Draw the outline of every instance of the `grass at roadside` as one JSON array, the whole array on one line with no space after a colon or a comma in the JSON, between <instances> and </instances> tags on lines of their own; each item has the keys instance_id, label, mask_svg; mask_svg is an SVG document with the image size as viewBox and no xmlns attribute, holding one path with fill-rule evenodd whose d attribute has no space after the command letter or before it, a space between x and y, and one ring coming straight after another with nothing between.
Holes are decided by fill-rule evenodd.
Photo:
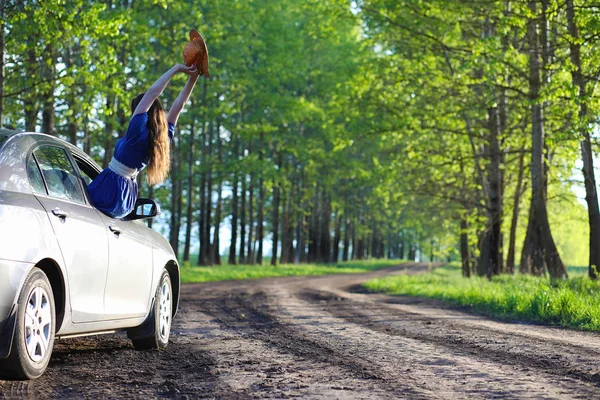
<instances>
[{"instance_id":1,"label":"grass at roadside","mask_svg":"<svg viewBox=\"0 0 600 400\"><path fill-rule=\"evenodd\" d=\"M184 263L181 268L181 281L185 283L205 282L212 281L244 279L285 276L295 276L318 275L340 273L355 273L366 272L386 267L394 266L404 262L400 260L390 260L382 259L380 260L368 260L343 262L335 264L293 264L279 265L274 267L269 265L229 265L205 267L192 266L188 263Z\"/></svg>"},{"instance_id":2,"label":"grass at roadside","mask_svg":"<svg viewBox=\"0 0 600 400\"><path fill-rule=\"evenodd\" d=\"M439 299L452 304L467 306L477 312L505 320L518 320L562 326L586 330L600 331L600 282L588 280L585 268L575 267L569 269L571 278L565 281L552 281L548 278L542 278L520 275L511 276L507 275L496 277L489 281L485 278L476 277L468 279L462 278L460 267L455 264L449 264L430 273L409 276L400 275L369 281L364 286L371 290L386 292L391 294L415 296Z\"/></svg>"}]
</instances>

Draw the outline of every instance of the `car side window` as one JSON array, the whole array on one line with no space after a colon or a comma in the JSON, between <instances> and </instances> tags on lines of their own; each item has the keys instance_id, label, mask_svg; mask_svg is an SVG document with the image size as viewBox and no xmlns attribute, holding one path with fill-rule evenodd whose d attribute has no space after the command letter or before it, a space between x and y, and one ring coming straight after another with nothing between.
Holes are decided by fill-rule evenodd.
<instances>
[{"instance_id":1,"label":"car side window","mask_svg":"<svg viewBox=\"0 0 600 400\"><path fill-rule=\"evenodd\" d=\"M80 159L76 156L74 156L74 158L81 174L82 179L85 181L86 185L89 185L95 177L97 177L99 173L92 167L85 162Z\"/></svg>"},{"instance_id":2,"label":"car side window","mask_svg":"<svg viewBox=\"0 0 600 400\"><path fill-rule=\"evenodd\" d=\"M78 178L65 150L61 148L52 146L43 146L34 151L34 155L37 160L48 189L48 194L51 196L84 204L85 202L83 193L81 187L78 182Z\"/></svg>"},{"instance_id":3,"label":"car side window","mask_svg":"<svg viewBox=\"0 0 600 400\"><path fill-rule=\"evenodd\" d=\"M46 190L42 176L35 159L32 154L29 158L27 165L27 172L32 189L34 193L46 194Z\"/></svg>"}]
</instances>

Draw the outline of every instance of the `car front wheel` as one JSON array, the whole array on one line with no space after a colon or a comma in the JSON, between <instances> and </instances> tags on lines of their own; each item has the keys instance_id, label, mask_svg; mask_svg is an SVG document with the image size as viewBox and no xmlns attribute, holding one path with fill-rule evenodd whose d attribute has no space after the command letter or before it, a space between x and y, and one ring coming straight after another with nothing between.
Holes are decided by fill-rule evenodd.
<instances>
[{"instance_id":1,"label":"car front wheel","mask_svg":"<svg viewBox=\"0 0 600 400\"><path fill-rule=\"evenodd\" d=\"M167 270L165 269L162 273L155 295L154 307L151 314L152 321L148 321L154 325L154 333L152 336L143 338L132 338L132 342L135 348L140 350L155 349L164 349L167 345L169 340L172 318L172 306L173 298L171 281Z\"/></svg>"},{"instance_id":2,"label":"car front wheel","mask_svg":"<svg viewBox=\"0 0 600 400\"><path fill-rule=\"evenodd\" d=\"M35 379L42 375L46 369L52 352L55 334L55 308L53 294L48 278L43 271L34 267L26 279L18 299L18 306L14 336L9 357L4 360L0 360L0 376L11 379Z\"/></svg>"}]
</instances>

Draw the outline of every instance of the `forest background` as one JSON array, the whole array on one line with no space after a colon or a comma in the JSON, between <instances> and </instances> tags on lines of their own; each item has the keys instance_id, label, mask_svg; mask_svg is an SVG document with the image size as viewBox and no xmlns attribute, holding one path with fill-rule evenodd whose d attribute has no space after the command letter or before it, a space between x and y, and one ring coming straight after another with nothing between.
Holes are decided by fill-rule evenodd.
<instances>
[{"instance_id":1,"label":"forest background","mask_svg":"<svg viewBox=\"0 0 600 400\"><path fill-rule=\"evenodd\" d=\"M165 184L149 188L142 173L139 178L141 195L157 199L165 213L149 224L166 235L183 260L199 265L259 263L268 255L272 263L325 262L354 259L387 258L461 261L463 275L513 273L517 264L523 272L566 277L566 265L593 265L600 265L600 220L593 162L598 151L600 5L581 0L492 1L418 0L216 0L212 1L156 0L0 0L0 123L2 127L53 134L76 144L106 168L116 141L125 131L130 117L129 102L173 64L182 62L181 52L190 28L197 28L208 42L211 79L201 78L179 122L172 148L172 171ZM161 97L167 108L185 83L184 76L176 77Z\"/></svg>"}]
</instances>

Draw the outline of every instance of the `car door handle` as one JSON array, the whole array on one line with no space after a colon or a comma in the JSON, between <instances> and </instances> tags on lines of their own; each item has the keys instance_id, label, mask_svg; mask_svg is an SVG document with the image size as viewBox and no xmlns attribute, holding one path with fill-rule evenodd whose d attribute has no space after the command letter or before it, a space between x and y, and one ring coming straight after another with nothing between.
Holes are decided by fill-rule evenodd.
<instances>
[{"instance_id":1,"label":"car door handle","mask_svg":"<svg viewBox=\"0 0 600 400\"><path fill-rule=\"evenodd\" d=\"M56 208L52 210L52 213L60 219L65 219L68 217L68 213L67 213L59 208Z\"/></svg>"},{"instance_id":2,"label":"car door handle","mask_svg":"<svg viewBox=\"0 0 600 400\"><path fill-rule=\"evenodd\" d=\"M120 235L122 231L121 230L120 228L114 225L109 225L109 229L116 235Z\"/></svg>"}]
</instances>

